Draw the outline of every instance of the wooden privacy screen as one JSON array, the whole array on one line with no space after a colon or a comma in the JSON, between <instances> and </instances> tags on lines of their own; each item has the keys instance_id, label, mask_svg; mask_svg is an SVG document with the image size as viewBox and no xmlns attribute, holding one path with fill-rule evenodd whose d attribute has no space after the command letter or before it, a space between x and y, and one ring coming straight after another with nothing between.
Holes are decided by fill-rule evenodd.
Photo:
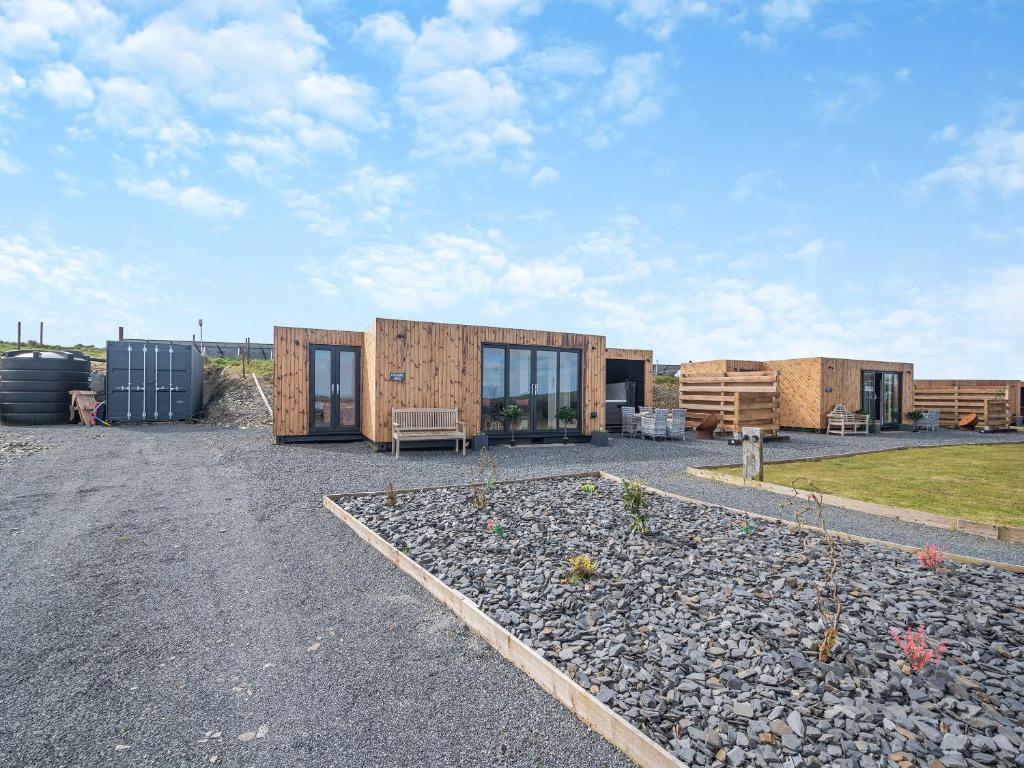
<instances>
[{"instance_id":1,"label":"wooden privacy screen","mask_svg":"<svg viewBox=\"0 0 1024 768\"><path fill-rule=\"evenodd\" d=\"M946 385L923 385L918 381L914 391L914 408L921 411L934 410L940 411L940 426L944 427L955 428L960 418L971 412L977 413L981 424L994 428L1008 427L1010 415L1008 405L1009 387L971 386L954 384Z\"/></svg>"},{"instance_id":2,"label":"wooden privacy screen","mask_svg":"<svg viewBox=\"0 0 1024 768\"><path fill-rule=\"evenodd\" d=\"M754 372L728 372L718 375L680 375L680 407L687 409L687 426L694 427L711 414L716 414L722 419L717 430L735 433L741 432L743 427L759 427L772 434L777 434L779 430L779 372L775 370Z\"/></svg>"}]
</instances>

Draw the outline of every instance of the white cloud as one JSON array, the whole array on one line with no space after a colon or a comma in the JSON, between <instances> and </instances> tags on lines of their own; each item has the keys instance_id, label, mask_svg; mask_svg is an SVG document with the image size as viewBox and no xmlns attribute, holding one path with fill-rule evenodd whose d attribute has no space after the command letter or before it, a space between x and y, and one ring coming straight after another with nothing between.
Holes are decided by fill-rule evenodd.
<instances>
[{"instance_id":1,"label":"white cloud","mask_svg":"<svg viewBox=\"0 0 1024 768\"><path fill-rule=\"evenodd\" d=\"M92 249L77 247L63 247L47 241L35 243L24 236L0 236L0 291L5 297L5 310L12 317L46 317L49 337L66 339L70 342L81 342L108 337L114 327L119 324L141 330L145 329L145 322L139 315L152 299L152 269L143 261L121 262Z\"/></svg>"},{"instance_id":2,"label":"white cloud","mask_svg":"<svg viewBox=\"0 0 1024 768\"><path fill-rule=\"evenodd\" d=\"M477 239L445 233L438 233L424 238L418 245L382 244L350 249L343 258L333 265L321 265L317 272L328 277L336 274L340 281L369 296L386 311L414 312L424 308L443 308L475 296L488 294L494 286L495 272L507 264L504 253L491 244Z\"/></svg>"},{"instance_id":3,"label":"white cloud","mask_svg":"<svg viewBox=\"0 0 1024 768\"><path fill-rule=\"evenodd\" d=\"M120 32L121 20L98 0L8 0L4 3L0 17L0 54L23 56L58 50L61 39L76 38L83 52L87 53L102 48Z\"/></svg>"},{"instance_id":4,"label":"white cloud","mask_svg":"<svg viewBox=\"0 0 1024 768\"><path fill-rule=\"evenodd\" d=\"M775 180L774 174L766 171L745 173L735 182L731 197L734 202L739 203L761 196L764 192Z\"/></svg>"},{"instance_id":5,"label":"white cloud","mask_svg":"<svg viewBox=\"0 0 1024 768\"><path fill-rule=\"evenodd\" d=\"M546 48L528 53L523 59L523 66L526 71L552 77L590 77L603 74L605 69L598 52L591 48L580 44L567 44Z\"/></svg>"},{"instance_id":6,"label":"white cloud","mask_svg":"<svg viewBox=\"0 0 1024 768\"><path fill-rule=\"evenodd\" d=\"M946 125L939 131L934 134L933 137L942 141L955 141L961 136L960 127L952 123Z\"/></svg>"},{"instance_id":7,"label":"white cloud","mask_svg":"<svg viewBox=\"0 0 1024 768\"><path fill-rule=\"evenodd\" d=\"M42 70L39 80L39 88L42 93L61 107L68 108L83 108L88 106L94 101L94 93L83 73L73 64L61 63L48 66Z\"/></svg>"},{"instance_id":8,"label":"white cloud","mask_svg":"<svg viewBox=\"0 0 1024 768\"><path fill-rule=\"evenodd\" d=\"M0 149L0 173L4 173L14 175L21 173L23 170L23 166L9 155L5 150Z\"/></svg>"},{"instance_id":9,"label":"white cloud","mask_svg":"<svg viewBox=\"0 0 1024 768\"><path fill-rule=\"evenodd\" d=\"M14 70L7 67L0 63L0 97L6 97L24 89L26 84L25 80Z\"/></svg>"},{"instance_id":10,"label":"white cloud","mask_svg":"<svg viewBox=\"0 0 1024 768\"><path fill-rule=\"evenodd\" d=\"M863 111L880 97L881 90L874 78L866 73L844 77L826 93L818 93L818 110L823 121L829 123L845 123L859 118Z\"/></svg>"},{"instance_id":11,"label":"white cloud","mask_svg":"<svg viewBox=\"0 0 1024 768\"><path fill-rule=\"evenodd\" d=\"M659 52L621 56L614 61L610 77L605 86L599 104L603 111L616 114L620 121L627 124L641 124L653 121L661 115L661 98L663 91L660 81L662 56Z\"/></svg>"},{"instance_id":12,"label":"white cloud","mask_svg":"<svg viewBox=\"0 0 1024 768\"><path fill-rule=\"evenodd\" d=\"M515 13L521 15L532 15L538 13L541 7L541 0L449 0L448 7L452 18L472 20L491 19Z\"/></svg>"},{"instance_id":13,"label":"white cloud","mask_svg":"<svg viewBox=\"0 0 1024 768\"><path fill-rule=\"evenodd\" d=\"M530 181L530 185L534 187L542 186L556 182L560 179L560 174L557 170L550 166L543 166L534 173Z\"/></svg>"},{"instance_id":14,"label":"white cloud","mask_svg":"<svg viewBox=\"0 0 1024 768\"><path fill-rule=\"evenodd\" d=\"M54 178L61 184L62 192L69 197L79 197L85 195L80 186L81 180L77 177L66 172L58 170L54 172Z\"/></svg>"},{"instance_id":15,"label":"white cloud","mask_svg":"<svg viewBox=\"0 0 1024 768\"><path fill-rule=\"evenodd\" d=\"M641 29L659 40L667 40L688 17L716 17L723 3L712 0L623 0L620 5L622 9L616 16L617 21L627 27Z\"/></svg>"},{"instance_id":16,"label":"white cloud","mask_svg":"<svg viewBox=\"0 0 1024 768\"><path fill-rule=\"evenodd\" d=\"M911 72L910 68L906 67L902 67L894 73L894 78L899 82L909 82L911 77Z\"/></svg>"},{"instance_id":17,"label":"white cloud","mask_svg":"<svg viewBox=\"0 0 1024 768\"><path fill-rule=\"evenodd\" d=\"M991 125L975 132L968 138L966 151L951 158L945 166L922 177L918 182L916 188L918 192L925 193L936 187L949 183L969 195L985 189L992 189L1006 198L1024 190L1024 127L1018 126L1016 118L1019 110L1012 105L1002 108L1001 113Z\"/></svg>"},{"instance_id":18,"label":"white cloud","mask_svg":"<svg viewBox=\"0 0 1024 768\"><path fill-rule=\"evenodd\" d=\"M347 182L339 187L339 191L352 198L364 207L360 217L367 222L387 224L391 216L392 207L399 198L411 192L413 188L411 180L405 174L391 174L383 172L373 166L366 165L351 172Z\"/></svg>"},{"instance_id":19,"label":"white cloud","mask_svg":"<svg viewBox=\"0 0 1024 768\"><path fill-rule=\"evenodd\" d=\"M283 195L285 203L298 219L304 222L309 230L328 238L338 238L344 236L348 229L348 221L335 216L331 210L329 205L316 195L298 190L288 190Z\"/></svg>"},{"instance_id":20,"label":"white cloud","mask_svg":"<svg viewBox=\"0 0 1024 768\"><path fill-rule=\"evenodd\" d=\"M152 137L175 113L174 101L164 93L136 79L116 77L102 82L99 86L99 95L93 114L98 125L138 138Z\"/></svg>"},{"instance_id":21,"label":"white cloud","mask_svg":"<svg viewBox=\"0 0 1024 768\"><path fill-rule=\"evenodd\" d=\"M127 193L178 208L197 216L213 219L240 218L246 213L246 206L244 202L222 196L212 191L199 186L178 187L163 179L156 179L148 181L142 181L126 178L117 178L117 186Z\"/></svg>"},{"instance_id":22,"label":"white cloud","mask_svg":"<svg viewBox=\"0 0 1024 768\"><path fill-rule=\"evenodd\" d=\"M788 24L801 23L810 20L813 15L817 0L770 0L761 6L761 12L768 27L776 27Z\"/></svg>"}]
</instances>

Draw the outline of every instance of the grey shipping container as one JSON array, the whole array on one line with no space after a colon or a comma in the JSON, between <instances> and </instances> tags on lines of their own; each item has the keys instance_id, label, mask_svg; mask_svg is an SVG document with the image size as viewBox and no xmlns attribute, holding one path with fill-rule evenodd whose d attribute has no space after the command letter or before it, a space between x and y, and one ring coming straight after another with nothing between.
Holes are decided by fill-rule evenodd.
<instances>
[{"instance_id":1,"label":"grey shipping container","mask_svg":"<svg viewBox=\"0 0 1024 768\"><path fill-rule=\"evenodd\" d=\"M203 360L199 350L189 343L172 343L160 341L130 340L131 341L107 341L106 418L109 423L169 421L189 419L197 415L202 407Z\"/></svg>"}]
</instances>

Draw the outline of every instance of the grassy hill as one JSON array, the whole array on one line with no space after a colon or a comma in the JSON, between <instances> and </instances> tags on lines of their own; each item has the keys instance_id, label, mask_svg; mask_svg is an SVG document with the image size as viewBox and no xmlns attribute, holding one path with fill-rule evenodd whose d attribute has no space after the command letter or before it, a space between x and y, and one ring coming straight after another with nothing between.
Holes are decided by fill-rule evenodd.
<instances>
[{"instance_id":1,"label":"grassy hill","mask_svg":"<svg viewBox=\"0 0 1024 768\"><path fill-rule=\"evenodd\" d=\"M60 351L80 351L85 354L94 359L105 360L106 356L106 349L90 345L77 344L72 346L60 345L40 345L36 343L23 341L21 345L21 350ZM8 341L0 340L0 353L18 349L16 341Z\"/></svg>"}]
</instances>

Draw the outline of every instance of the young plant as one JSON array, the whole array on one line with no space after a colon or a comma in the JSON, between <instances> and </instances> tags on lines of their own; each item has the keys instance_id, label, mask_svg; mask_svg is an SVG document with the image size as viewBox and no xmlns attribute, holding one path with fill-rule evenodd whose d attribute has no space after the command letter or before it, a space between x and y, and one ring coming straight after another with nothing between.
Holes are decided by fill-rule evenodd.
<instances>
[{"instance_id":1,"label":"young plant","mask_svg":"<svg viewBox=\"0 0 1024 768\"><path fill-rule=\"evenodd\" d=\"M791 501L780 504L780 518L790 502L800 499L804 503L796 508L794 515L798 533L803 536L802 543L805 550L810 547L810 532L804 529L807 524L806 515L813 513L816 518L813 523L817 533L824 545L826 564L818 582L815 586L817 608L823 624L822 638L819 643L819 660L823 662L829 661L839 637L839 625L843 604L839 594L836 575L842 564L841 555L837 540L827 528L823 508L821 492L806 478L798 478L792 482L792 486L804 485L812 490L808 499L802 499L795 490Z\"/></svg>"},{"instance_id":2,"label":"young plant","mask_svg":"<svg viewBox=\"0 0 1024 768\"><path fill-rule=\"evenodd\" d=\"M582 581L587 581L595 575L597 570L596 564L590 556L585 554L573 556L569 559L570 567L570 572L566 580L569 584L576 584Z\"/></svg>"},{"instance_id":3,"label":"young plant","mask_svg":"<svg viewBox=\"0 0 1024 768\"><path fill-rule=\"evenodd\" d=\"M916 632L908 628L902 636L896 628L890 626L890 636L900 649L909 668L912 673L919 671L930 664L938 664L946 648L945 642L941 642L934 650L930 645L925 635L924 626L919 626Z\"/></svg>"},{"instance_id":4,"label":"young plant","mask_svg":"<svg viewBox=\"0 0 1024 768\"><path fill-rule=\"evenodd\" d=\"M386 491L386 503L391 507L396 507L398 503L398 498L396 489L393 481L389 481Z\"/></svg>"},{"instance_id":5,"label":"young plant","mask_svg":"<svg viewBox=\"0 0 1024 768\"><path fill-rule=\"evenodd\" d=\"M515 435L518 428L519 424L526 414L522 407L514 403L505 408L502 412L507 421L512 434L511 443L512 447L516 444Z\"/></svg>"},{"instance_id":6,"label":"young plant","mask_svg":"<svg viewBox=\"0 0 1024 768\"><path fill-rule=\"evenodd\" d=\"M487 521L486 528L487 532L500 537L504 537L505 530L501 523L492 518Z\"/></svg>"},{"instance_id":7,"label":"young plant","mask_svg":"<svg viewBox=\"0 0 1024 768\"><path fill-rule=\"evenodd\" d=\"M576 420L577 416L576 410L570 406L566 405L559 408L556 414L556 419L562 422L563 430L563 434L562 443L568 443L567 433L568 423Z\"/></svg>"},{"instance_id":8,"label":"young plant","mask_svg":"<svg viewBox=\"0 0 1024 768\"><path fill-rule=\"evenodd\" d=\"M938 572L943 566L944 562L944 553L935 544L928 544L924 549L918 549L915 554L923 568Z\"/></svg>"},{"instance_id":9,"label":"young plant","mask_svg":"<svg viewBox=\"0 0 1024 768\"><path fill-rule=\"evenodd\" d=\"M584 493L589 494L596 492L596 486L591 480L586 480L580 485L579 490Z\"/></svg>"},{"instance_id":10,"label":"young plant","mask_svg":"<svg viewBox=\"0 0 1024 768\"><path fill-rule=\"evenodd\" d=\"M749 519L744 519L735 521L735 524L738 528L740 535L748 535L753 532L753 527Z\"/></svg>"},{"instance_id":11,"label":"young plant","mask_svg":"<svg viewBox=\"0 0 1024 768\"><path fill-rule=\"evenodd\" d=\"M481 513L487 509L491 495L496 484L497 472L496 462L486 449L481 449L476 471L476 477L471 486L472 500L475 506Z\"/></svg>"},{"instance_id":12,"label":"young plant","mask_svg":"<svg viewBox=\"0 0 1024 768\"><path fill-rule=\"evenodd\" d=\"M906 415L909 420L915 425L924 418L924 412L919 410L912 410L908 411Z\"/></svg>"},{"instance_id":13,"label":"young plant","mask_svg":"<svg viewBox=\"0 0 1024 768\"><path fill-rule=\"evenodd\" d=\"M647 493L640 481L636 480L623 480L622 485L622 495L624 507L631 518L629 529L630 533L637 533L644 535L650 534L649 519L649 513L650 501Z\"/></svg>"}]
</instances>

